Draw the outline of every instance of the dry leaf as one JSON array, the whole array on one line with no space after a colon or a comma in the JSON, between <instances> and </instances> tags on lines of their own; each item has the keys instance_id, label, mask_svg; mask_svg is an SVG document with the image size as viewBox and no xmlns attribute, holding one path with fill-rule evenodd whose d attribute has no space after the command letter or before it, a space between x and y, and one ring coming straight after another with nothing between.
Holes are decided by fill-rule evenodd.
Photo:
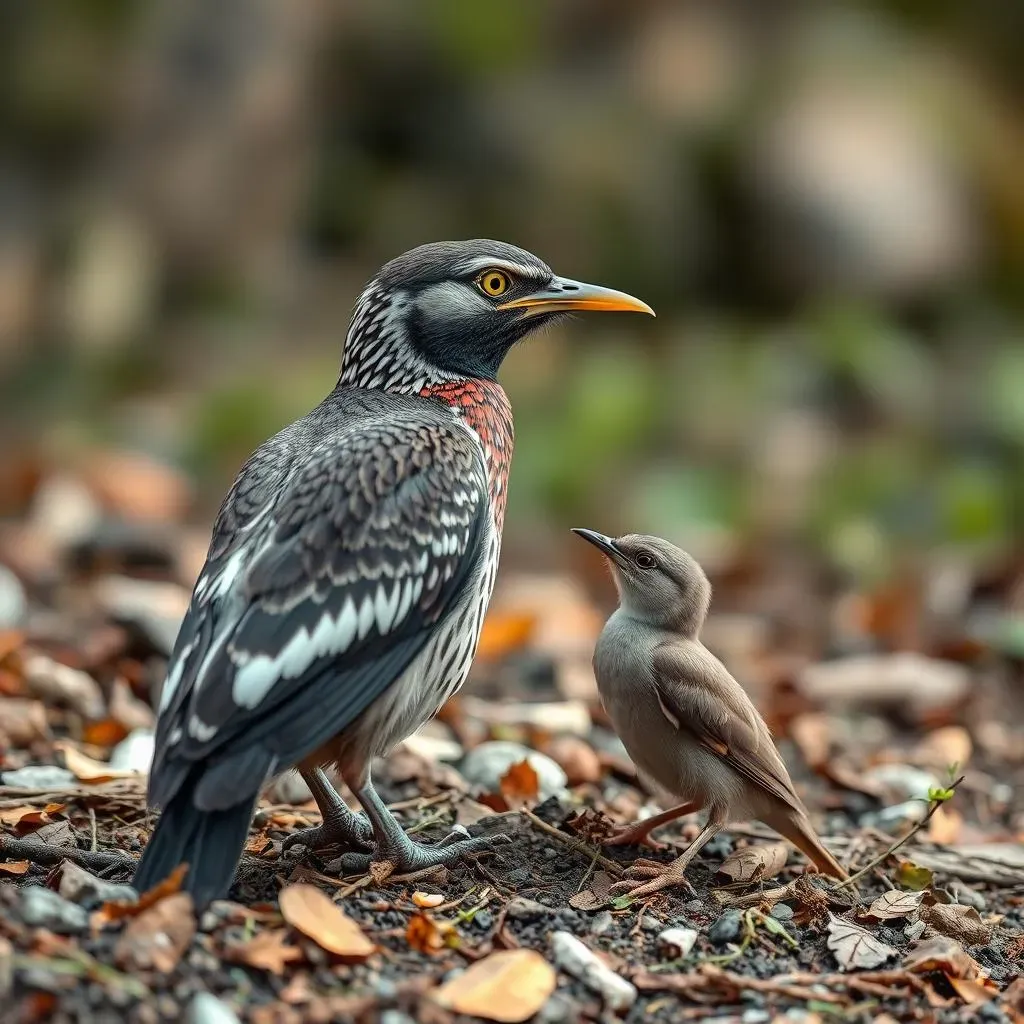
<instances>
[{"instance_id":1,"label":"dry leaf","mask_svg":"<svg viewBox=\"0 0 1024 1024\"><path fill-rule=\"evenodd\" d=\"M169 973L176 967L182 955L191 942L196 930L196 922L192 899L189 894L179 892L151 906L129 922L115 948L114 957L117 964L127 971L153 969L162 973Z\"/></svg>"},{"instance_id":2,"label":"dry leaf","mask_svg":"<svg viewBox=\"0 0 1024 1024\"><path fill-rule=\"evenodd\" d=\"M444 902L444 896L441 894L431 894L420 891L415 891L412 895L412 901L417 907L424 908L434 908L440 905Z\"/></svg>"},{"instance_id":3,"label":"dry leaf","mask_svg":"<svg viewBox=\"0 0 1024 1024\"><path fill-rule=\"evenodd\" d=\"M358 924L346 915L343 910L318 888L306 883L296 883L286 887L280 892L279 899L281 912L286 922L327 951L345 960L364 960L374 952L376 946L364 933Z\"/></svg>"},{"instance_id":4,"label":"dry leaf","mask_svg":"<svg viewBox=\"0 0 1024 1024\"><path fill-rule=\"evenodd\" d=\"M141 894L138 902L122 901L106 901L92 916L93 927L101 927L108 923L127 918L136 917L162 900L179 893L188 866L182 863L170 875L148 891Z\"/></svg>"},{"instance_id":5,"label":"dry leaf","mask_svg":"<svg viewBox=\"0 0 1024 1024\"><path fill-rule=\"evenodd\" d=\"M543 752L552 758L565 772L570 786L599 782L603 773L603 767L599 756L590 744L577 736L563 735L553 739L543 748Z\"/></svg>"},{"instance_id":6,"label":"dry leaf","mask_svg":"<svg viewBox=\"0 0 1024 1024\"><path fill-rule=\"evenodd\" d=\"M897 882L906 889L917 891L929 888L933 884L934 875L931 869L919 866L910 861L901 861L897 873Z\"/></svg>"},{"instance_id":7,"label":"dry leaf","mask_svg":"<svg viewBox=\"0 0 1024 1024\"><path fill-rule=\"evenodd\" d=\"M89 784L98 784L115 779L134 778L142 778L141 773L131 770L113 768L109 765L89 757L77 749L67 741L60 741L55 744L55 748L61 751L64 756L65 765L76 777L79 781Z\"/></svg>"},{"instance_id":8,"label":"dry leaf","mask_svg":"<svg viewBox=\"0 0 1024 1024\"><path fill-rule=\"evenodd\" d=\"M435 955L448 946L456 943L457 937L454 926L448 922L438 922L426 913L417 913L410 918L406 931L406 939L412 949L424 954Z\"/></svg>"},{"instance_id":9,"label":"dry leaf","mask_svg":"<svg viewBox=\"0 0 1024 1024\"><path fill-rule=\"evenodd\" d=\"M863 927L830 914L829 918L827 943L841 969L842 970L874 969L897 955L897 950L878 939Z\"/></svg>"},{"instance_id":10,"label":"dry leaf","mask_svg":"<svg viewBox=\"0 0 1024 1024\"><path fill-rule=\"evenodd\" d=\"M535 614L516 612L505 613L498 611L493 611L485 617L477 650L477 658L483 661L500 659L525 647L529 640L537 619Z\"/></svg>"},{"instance_id":11,"label":"dry leaf","mask_svg":"<svg viewBox=\"0 0 1024 1024\"><path fill-rule=\"evenodd\" d=\"M225 950L225 957L233 962L242 964L278 975L283 973L285 965L304 958L302 951L295 946L287 944L288 932L284 929L267 929L257 933L255 937L247 943L232 946Z\"/></svg>"},{"instance_id":12,"label":"dry leaf","mask_svg":"<svg viewBox=\"0 0 1024 1024\"><path fill-rule=\"evenodd\" d=\"M958 978L946 975L946 980L963 1001L969 1005L980 1005L989 1001L998 995L999 990L997 985L989 979L976 980Z\"/></svg>"},{"instance_id":13,"label":"dry leaf","mask_svg":"<svg viewBox=\"0 0 1024 1024\"><path fill-rule=\"evenodd\" d=\"M111 717L128 732L140 729L152 728L154 724L155 714L149 705L135 696L131 688L124 679L115 678L111 688L109 707Z\"/></svg>"},{"instance_id":14,"label":"dry leaf","mask_svg":"<svg viewBox=\"0 0 1024 1024\"><path fill-rule=\"evenodd\" d=\"M921 920L941 934L957 940L966 945L972 945L989 942L991 938L991 928L984 923L975 908L959 904L937 904L921 908L920 915Z\"/></svg>"},{"instance_id":15,"label":"dry leaf","mask_svg":"<svg viewBox=\"0 0 1024 1024\"><path fill-rule=\"evenodd\" d=\"M927 836L930 841L939 845L951 845L959 840L963 825L963 816L955 809L941 804L933 814L928 827Z\"/></svg>"},{"instance_id":16,"label":"dry leaf","mask_svg":"<svg viewBox=\"0 0 1024 1024\"><path fill-rule=\"evenodd\" d=\"M510 765L500 780L499 785L500 791L511 808L520 806L524 804L536 802L539 794L539 779L536 771L526 758L521 761Z\"/></svg>"},{"instance_id":17,"label":"dry leaf","mask_svg":"<svg viewBox=\"0 0 1024 1024\"><path fill-rule=\"evenodd\" d=\"M952 725L936 729L928 733L914 751L912 757L914 763L943 771L955 764L961 769L965 767L969 761L973 750L972 740L967 730L961 726Z\"/></svg>"},{"instance_id":18,"label":"dry leaf","mask_svg":"<svg viewBox=\"0 0 1024 1024\"><path fill-rule=\"evenodd\" d=\"M918 941L904 957L903 965L915 973L926 973L939 970L951 977L969 980L978 980L986 975L980 966L963 948L957 941L946 936L940 935Z\"/></svg>"},{"instance_id":19,"label":"dry leaf","mask_svg":"<svg viewBox=\"0 0 1024 1024\"><path fill-rule=\"evenodd\" d=\"M26 860L20 861L0 862L0 873L10 875L20 876L26 874L30 866L30 862Z\"/></svg>"},{"instance_id":20,"label":"dry leaf","mask_svg":"<svg viewBox=\"0 0 1024 1024\"><path fill-rule=\"evenodd\" d=\"M66 810L66 804L52 803L41 809L26 805L0 810L0 823L13 827L18 834L23 834L56 822L54 815Z\"/></svg>"},{"instance_id":21,"label":"dry leaf","mask_svg":"<svg viewBox=\"0 0 1024 1024\"><path fill-rule=\"evenodd\" d=\"M493 953L472 964L463 972L442 985L433 996L440 1005L457 1013L510 1024L526 1021L540 1010L554 991L556 984L556 973L552 966L535 950L515 949Z\"/></svg>"},{"instance_id":22,"label":"dry leaf","mask_svg":"<svg viewBox=\"0 0 1024 1024\"><path fill-rule=\"evenodd\" d=\"M5 737L11 746L19 748L27 747L37 740L49 738L50 733L45 706L41 701L25 698L5 698L0 705L0 736Z\"/></svg>"},{"instance_id":23,"label":"dry leaf","mask_svg":"<svg viewBox=\"0 0 1024 1024\"><path fill-rule=\"evenodd\" d=\"M128 735L128 731L122 723L112 718L109 718L87 724L84 728L82 734L83 741L89 745L108 748L113 747Z\"/></svg>"},{"instance_id":24,"label":"dry leaf","mask_svg":"<svg viewBox=\"0 0 1024 1024\"><path fill-rule=\"evenodd\" d=\"M258 833L249 837L246 842L244 849L246 853L258 856L262 854L272 847L272 842L266 834L262 833Z\"/></svg>"},{"instance_id":25,"label":"dry leaf","mask_svg":"<svg viewBox=\"0 0 1024 1024\"><path fill-rule=\"evenodd\" d=\"M788 844L780 843L752 845L733 852L719 867L718 874L727 877L733 882L747 882L771 879L777 875L785 865L788 857Z\"/></svg>"},{"instance_id":26,"label":"dry leaf","mask_svg":"<svg viewBox=\"0 0 1024 1024\"><path fill-rule=\"evenodd\" d=\"M808 766L817 771L828 763L831 746L831 724L828 714L814 712L799 715L789 724L789 733Z\"/></svg>"},{"instance_id":27,"label":"dry leaf","mask_svg":"<svg viewBox=\"0 0 1024 1024\"><path fill-rule=\"evenodd\" d=\"M868 910L866 915L881 921L907 917L917 911L921 905L925 895L923 891L911 891L889 890L874 900Z\"/></svg>"}]
</instances>

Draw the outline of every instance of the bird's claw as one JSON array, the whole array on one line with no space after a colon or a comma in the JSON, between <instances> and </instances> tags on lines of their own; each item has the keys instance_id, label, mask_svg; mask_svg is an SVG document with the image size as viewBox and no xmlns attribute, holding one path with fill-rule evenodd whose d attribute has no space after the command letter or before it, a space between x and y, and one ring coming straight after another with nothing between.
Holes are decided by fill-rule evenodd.
<instances>
[{"instance_id":1,"label":"bird's claw","mask_svg":"<svg viewBox=\"0 0 1024 1024\"><path fill-rule=\"evenodd\" d=\"M373 846L373 830L364 815L350 813L345 817L334 817L326 818L321 825L296 831L287 836L282 843L282 853L295 846L303 846L312 851L321 848L335 845L368 849Z\"/></svg>"},{"instance_id":2,"label":"bird's claw","mask_svg":"<svg viewBox=\"0 0 1024 1024\"><path fill-rule=\"evenodd\" d=\"M511 839L503 833L470 838L463 827L457 826L442 841L429 846L416 844L409 840L407 844L397 844L393 847L378 849L371 854L348 852L342 855L337 862L342 876L365 874L370 868L371 863L387 861L393 865L393 873L404 874L435 866L449 866L468 855L490 851L493 846L504 843L511 843Z\"/></svg>"}]
</instances>

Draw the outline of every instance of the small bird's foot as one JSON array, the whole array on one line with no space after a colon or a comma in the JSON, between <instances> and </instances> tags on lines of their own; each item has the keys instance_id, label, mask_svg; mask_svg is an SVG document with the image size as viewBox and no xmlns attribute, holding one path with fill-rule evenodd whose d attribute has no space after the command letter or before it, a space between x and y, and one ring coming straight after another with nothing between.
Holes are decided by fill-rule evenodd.
<instances>
[{"instance_id":1,"label":"small bird's foot","mask_svg":"<svg viewBox=\"0 0 1024 1024\"><path fill-rule=\"evenodd\" d=\"M501 833L479 837L471 837L462 826L455 826L452 831L438 843L429 846L415 843L402 831L400 840L396 835L390 835L372 854L346 853L339 860L342 875L362 874L369 870L371 863L387 862L391 864L393 873L405 874L436 866L448 866L469 855L489 851L497 844L510 842L509 837Z\"/></svg>"},{"instance_id":2,"label":"small bird's foot","mask_svg":"<svg viewBox=\"0 0 1024 1024\"><path fill-rule=\"evenodd\" d=\"M302 845L312 850L336 845L349 848L366 849L373 848L373 833L371 825L363 814L355 814L346 808L344 811L332 811L325 816L321 825L300 830L287 836L282 844L282 852L294 846Z\"/></svg>"},{"instance_id":3,"label":"small bird's foot","mask_svg":"<svg viewBox=\"0 0 1024 1024\"><path fill-rule=\"evenodd\" d=\"M651 837L650 830L643 827L643 822L620 829L604 840L602 845L607 846L639 845L657 851L668 849L667 845Z\"/></svg>"},{"instance_id":4,"label":"small bird's foot","mask_svg":"<svg viewBox=\"0 0 1024 1024\"><path fill-rule=\"evenodd\" d=\"M654 894L669 888L682 887L691 895L697 895L682 870L674 869L673 866L642 859L638 859L625 873L631 876L613 884L608 892L612 896L628 896L633 899Z\"/></svg>"}]
</instances>

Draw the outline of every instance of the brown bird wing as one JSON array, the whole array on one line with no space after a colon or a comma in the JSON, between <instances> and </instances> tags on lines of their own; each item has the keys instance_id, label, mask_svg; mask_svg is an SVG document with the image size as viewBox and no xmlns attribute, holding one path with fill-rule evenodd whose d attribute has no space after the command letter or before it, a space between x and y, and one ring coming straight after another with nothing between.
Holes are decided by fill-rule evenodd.
<instances>
[{"instance_id":1,"label":"brown bird wing","mask_svg":"<svg viewBox=\"0 0 1024 1024\"><path fill-rule=\"evenodd\" d=\"M744 690L723 665L697 641L660 644L654 652L655 684L661 709L674 726L689 733L752 783L787 804L802 811L802 806L766 725Z\"/></svg>"}]
</instances>

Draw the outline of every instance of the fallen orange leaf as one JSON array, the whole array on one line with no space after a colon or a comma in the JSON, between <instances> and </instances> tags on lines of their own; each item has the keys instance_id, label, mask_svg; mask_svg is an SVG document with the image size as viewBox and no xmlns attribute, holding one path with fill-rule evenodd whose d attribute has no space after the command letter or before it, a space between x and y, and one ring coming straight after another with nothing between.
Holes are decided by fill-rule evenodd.
<instances>
[{"instance_id":1,"label":"fallen orange leaf","mask_svg":"<svg viewBox=\"0 0 1024 1024\"><path fill-rule=\"evenodd\" d=\"M477 650L477 658L484 660L495 660L522 649L529 640L537 619L536 615L518 612L512 613L493 612L485 618Z\"/></svg>"},{"instance_id":2,"label":"fallen orange leaf","mask_svg":"<svg viewBox=\"0 0 1024 1024\"><path fill-rule=\"evenodd\" d=\"M989 1001L998 995L999 990L997 985L989 979L976 980L960 978L945 973L945 979L967 1005L978 1005Z\"/></svg>"},{"instance_id":3,"label":"fallen orange leaf","mask_svg":"<svg viewBox=\"0 0 1024 1024\"><path fill-rule=\"evenodd\" d=\"M552 966L535 950L516 949L496 952L472 964L461 974L446 982L433 996L441 1006L459 1013L508 1024L518 1024L530 1018L541 1009L556 988L556 975Z\"/></svg>"},{"instance_id":4,"label":"fallen orange leaf","mask_svg":"<svg viewBox=\"0 0 1024 1024\"><path fill-rule=\"evenodd\" d=\"M233 962L241 963L259 970L264 970L276 975L281 975L288 963L304 958L302 951L295 946L286 944L288 934L285 929L269 929L260 932L250 941L241 945L229 947L225 952L226 957Z\"/></svg>"},{"instance_id":5,"label":"fallen orange leaf","mask_svg":"<svg viewBox=\"0 0 1024 1024\"><path fill-rule=\"evenodd\" d=\"M151 906L130 921L115 946L114 960L123 969L152 969L167 974L174 969L191 942L197 927L192 898L189 894L179 892Z\"/></svg>"},{"instance_id":6,"label":"fallen orange leaf","mask_svg":"<svg viewBox=\"0 0 1024 1024\"><path fill-rule=\"evenodd\" d=\"M141 894L138 902L120 901L107 901L92 915L91 921L94 927L101 927L110 922L138 916L159 902L179 892L187 870L187 864L181 864L170 875L151 889Z\"/></svg>"},{"instance_id":7,"label":"fallen orange leaf","mask_svg":"<svg viewBox=\"0 0 1024 1024\"><path fill-rule=\"evenodd\" d=\"M927 833L928 838L931 842L941 845L948 845L956 843L959 839L963 824L963 817L957 810L944 806L939 806L931 818Z\"/></svg>"},{"instance_id":8,"label":"fallen orange leaf","mask_svg":"<svg viewBox=\"0 0 1024 1024\"><path fill-rule=\"evenodd\" d=\"M375 951L376 946L365 934L357 923L347 916L341 907L331 901L329 897L316 887L306 883L297 883L286 887L280 892L279 902L282 915L288 924L315 942L325 950L345 960L364 960Z\"/></svg>"},{"instance_id":9,"label":"fallen orange leaf","mask_svg":"<svg viewBox=\"0 0 1024 1024\"><path fill-rule=\"evenodd\" d=\"M270 839L264 834L260 833L249 838L245 845L245 852L254 855L260 855L266 851L272 844Z\"/></svg>"},{"instance_id":10,"label":"fallen orange leaf","mask_svg":"<svg viewBox=\"0 0 1024 1024\"><path fill-rule=\"evenodd\" d=\"M536 801L539 794L539 779L536 771L526 758L521 761L510 765L500 780L499 785L500 791L511 807L519 806Z\"/></svg>"},{"instance_id":11,"label":"fallen orange leaf","mask_svg":"<svg viewBox=\"0 0 1024 1024\"><path fill-rule=\"evenodd\" d=\"M83 741L91 745L108 748L114 746L128 735L128 730L118 721L113 718L87 724L83 730Z\"/></svg>"},{"instance_id":12,"label":"fallen orange leaf","mask_svg":"<svg viewBox=\"0 0 1024 1024\"><path fill-rule=\"evenodd\" d=\"M429 915L425 913L417 913L410 918L406 931L406 939L412 949L427 955L435 955L440 952L457 937L453 925L447 922L437 922Z\"/></svg>"},{"instance_id":13,"label":"fallen orange leaf","mask_svg":"<svg viewBox=\"0 0 1024 1024\"><path fill-rule=\"evenodd\" d=\"M55 748L63 753L66 767L74 774L79 781L92 784L98 784L115 779L134 778L140 778L142 774L133 770L111 768L110 765L97 761L78 750L71 744L66 741L61 741L55 744Z\"/></svg>"},{"instance_id":14,"label":"fallen orange leaf","mask_svg":"<svg viewBox=\"0 0 1024 1024\"><path fill-rule=\"evenodd\" d=\"M22 861L0 862L0 873L17 876L24 875L29 870L30 862L26 860Z\"/></svg>"}]
</instances>

